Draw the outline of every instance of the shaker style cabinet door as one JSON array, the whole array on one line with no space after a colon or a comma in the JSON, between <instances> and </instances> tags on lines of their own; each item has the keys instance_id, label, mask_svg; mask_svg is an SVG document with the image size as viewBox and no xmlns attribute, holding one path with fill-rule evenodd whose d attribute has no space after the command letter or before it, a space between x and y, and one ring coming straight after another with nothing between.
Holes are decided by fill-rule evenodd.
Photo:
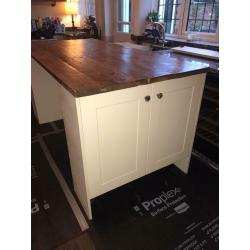
<instances>
[{"instance_id":1,"label":"shaker style cabinet door","mask_svg":"<svg viewBox=\"0 0 250 250\"><path fill-rule=\"evenodd\" d=\"M149 142L148 147L148 155L147 174L168 165L176 162L188 156L191 152L199 110L205 76L204 74L203 74L175 79L152 84L152 98L150 114Z\"/></svg>"},{"instance_id":2,"label":"shaker style cabinet door","mask_svg":"<svg viewBox=\"0 0 250 250\"><path fill-rule=\"evenodd\" d=\"M80 104L82 117L84 149L85 164L87 165L87 175L89 186L89 191L91 198L95 197L142 176L147 172L145 168L147 157L147 144L148 136L149 114L150 100L144 97L150 94L152 85L146 85L127 89L121 90L85 97L80 99Z\"/></svg>"}]
</instances>

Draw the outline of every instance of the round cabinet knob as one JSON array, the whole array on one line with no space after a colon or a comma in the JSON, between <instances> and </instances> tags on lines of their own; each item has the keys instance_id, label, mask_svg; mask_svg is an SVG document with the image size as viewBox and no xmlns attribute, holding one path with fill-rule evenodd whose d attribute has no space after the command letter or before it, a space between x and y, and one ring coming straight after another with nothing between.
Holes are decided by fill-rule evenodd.
<instances>
[{"instance_id":1,"label":"round cabinet knob","mask_svg":"<svg viewBox=\"0 0 250 250\"><path fill-rule=\"evenodd\" d=\"M147 96L144 97L144 98L146 102L149 102L151 98L149 95Z\"/></svg>"},{"instance_id":2,"label":"round cabinet knob","mask_svg":"<svg viewBox=\"0 0 250 250\"><path fill-rule=\"evenodd\" d=\"M163 93L158 93L157 95L158 99L161 99L163 97Z\"/></svg>"}]
</instances>

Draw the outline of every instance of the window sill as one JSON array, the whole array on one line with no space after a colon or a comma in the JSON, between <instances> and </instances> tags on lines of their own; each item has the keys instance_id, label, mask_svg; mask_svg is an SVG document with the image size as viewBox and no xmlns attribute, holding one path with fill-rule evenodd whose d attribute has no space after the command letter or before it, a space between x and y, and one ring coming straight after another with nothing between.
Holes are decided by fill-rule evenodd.
<instances>
[{"instance_id":1,"label":"window sill","mask_svg":"<svg viewBox=\"0 0 250 250\"><path fill-rule=\"evenodd\" d=\"M218 47L219 49L219 43L210 41L207 41L195 39L191 40L191 41L185 38L181 37L177 37L169 35L165 35L165 39L169 41L184 42L186 43L199 44L205 45Z\"/></svg>"},{"instance_id":2,"label":"window sill","mask_svg":"<svg viewBox=\"0 0 250 250\"><path fill-rule=\"evenodd\" d=\"M184 38L179 38L171 36L167 36L166 34L165 39L167 41L166 45L171 47L176 46L182 46L180 45L187 46L201 48L214 50L219 51L219 43L207 41L199 40L195 40L190 41Z\"/></svg>"}]
</instances>

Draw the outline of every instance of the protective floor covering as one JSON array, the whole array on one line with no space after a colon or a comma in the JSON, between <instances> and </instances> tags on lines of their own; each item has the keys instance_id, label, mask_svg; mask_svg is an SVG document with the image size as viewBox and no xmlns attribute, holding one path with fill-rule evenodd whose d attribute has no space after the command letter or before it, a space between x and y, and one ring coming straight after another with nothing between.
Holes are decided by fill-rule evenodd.
<instances>
[{"instance_id":1,"label":"protective floor covering","mask_svg":"<svg viewBox=\"0 0 250 250\"><path fill-rule=\"evenodd\" d=\"M200 176L198 183L192 177L184 176L173 165L145 178L141 179L107 194L94 200L93 205L93 215L94 217L93 226L100 238L104 241L102 249L208 249L218 249L218 199L216 187L216 177L212 175ZM207 184L206 179L210 181L211 187L207 189Z\"/></svg>"},{"instance_id":2,"label":"protective floor covering","mask_svg":"<svg viewBox=\"0 0 250 250\"><path fill-rule=\"evenodd\" d=\"M31 237L32 241L32 250L45 250L54 248L73 238L77 237L83 233L62 190L47 161L38 141L37 143L32 143L32 147L31 188L32 191L31 196L31 228L32 233Z\"/></svg>"},{"instance_id":3,"label":"protective floor covering","mask_svg":"<svg viewBox=\"0 0 250 250\"><path fill-rule=\"evenodd\" d=\"M92 200L93 217L93 221L89 222L90 226L91 238L93 239L96 249L107 250L172 250L181 250L194 249L215 250L219 249L218 237L219 231L219 197L218 193L219 186L218 173L209 168L205 165L192 157L189 174L185 175L173 165L111 191ZM64 132L45 137L46 144L60 168L71 188L72 186L72 180L70 177L70 168L68 158L67 148Z\"/></svg>"}]
</instances>

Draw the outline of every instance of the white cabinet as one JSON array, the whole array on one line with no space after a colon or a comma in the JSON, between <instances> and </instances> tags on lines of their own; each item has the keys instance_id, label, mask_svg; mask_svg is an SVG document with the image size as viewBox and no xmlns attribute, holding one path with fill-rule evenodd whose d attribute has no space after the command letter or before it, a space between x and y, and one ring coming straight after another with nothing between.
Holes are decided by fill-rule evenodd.
<instances>
[{"instance_id":1,"label":"white cabinet","mask_svg":"<svg viewBox=\"0 0 250 250\"><path fill-rule=\"evenodd\" d=\"M83 125L83 129L85 148L86 163L88 166L88 171L90 190L90 196L95 197L101 194L142 176L145 175L145 167L147 156L147 140L150 102L145 102L144 97L151 92L151 85L137 87L81 98L80 103L82 113Z\"/></svg>"},{"instance_id":2,"label":"white cabinet","mask_svg":"<svg viewBox=\"0 0 250 250\"><path fill-rule=\"evenodd\" d=\"M60 84L46 71L33 59L31 59L31 74L32 96L32 105L39 124L47 123L53 121L57 120L62 119L62 113L60 104L60 96L59 94Z\"/></svg>"},{"instance_id":3,"label":"white cabinet","mask_svg":"<svg viewBox=\"0 0 250 250\"><path fill-rule=\"evenodd\" d=\"M89 218L92 219L90 200L95 197L122 185L168 165L174 163L183 171L187 172L193 143L205 78L205 73L191 76L163 81L146 85L79 98L72 97L62 86L62 103L72 103L72 105L62 105L72 171L75 190Z\"/></svg>"},{"instance_id":4,"label":"white cabinet","mask_svg":"<svg viewBox=\"0 0 250 250\"><path fill-rule=\"evenodd\" d=\"M200 104L203 87L202 81L203 75L197 75L195 76L187 77L164 81L152 85L152 100L150 112L149 144L148 149L148 155L147 174L158 169L173 163L188 156L192 147L193 140Z\"/></svg>"}]
</instances>

